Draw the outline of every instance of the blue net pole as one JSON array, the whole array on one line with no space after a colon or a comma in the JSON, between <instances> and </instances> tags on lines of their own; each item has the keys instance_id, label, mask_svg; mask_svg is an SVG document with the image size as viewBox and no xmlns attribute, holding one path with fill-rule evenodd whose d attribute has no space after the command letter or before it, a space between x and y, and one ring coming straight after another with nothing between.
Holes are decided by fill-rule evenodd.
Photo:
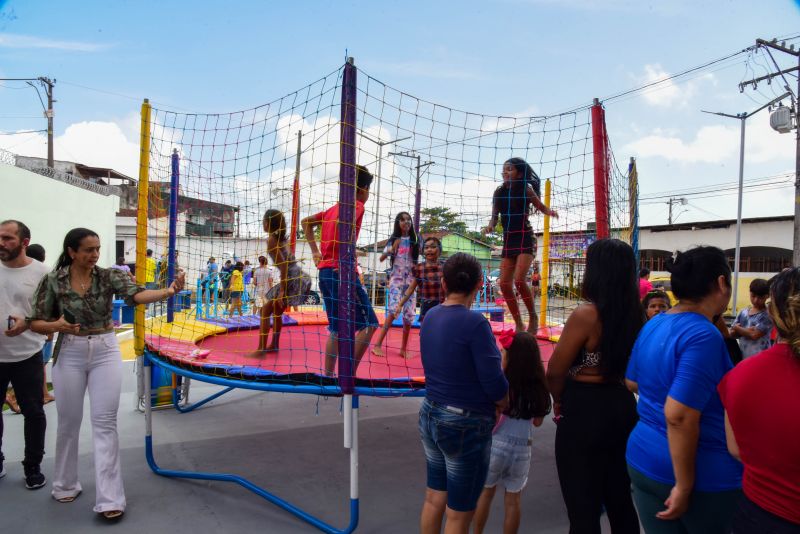
<instances>
[{"instance_id":1,"label":"blue net pole","mask_svg":"<svg viewBox=\"0 0 800 534\"><path fill-rule=\"evenodd\" d=\"M341 97L341 142L339 209L338 233L339 239L339 267L338 348L338 380L343 394L352 394L354 387L355 309L354 285L356 276L355 239L356 139L356 69L352 58L348 58L344 67Z\"/></svg>"},{"instance_id":2,"label":"blue net pole","mask_svg":"<svg viewBox=\"0 0 800 534\"><path fill-rule=\"evenodd\" d=\"M176 238L178 207L179 177L180 158L175 148L171 157L171 175L169 217L168 263L166 281L167 288L175 278L176 252ZM175 296L168 298L167 305L167 321L173 323Z\"/></svg>"},{"instance_id":3,"label":"blue net pole","mask_svg":"<svg viewBox=\"0 0 800 534\"><path fill-rule=\"evenodd\" d=\"M639 204L638 191L638 174L635 159L632 157L630 161L628 170L629 182L629 199L630 219L631 245L633 249L636 261L637 269L639 266L640 259L639 254L639 217L638 208Z\"/></svg>"}]
</instances>

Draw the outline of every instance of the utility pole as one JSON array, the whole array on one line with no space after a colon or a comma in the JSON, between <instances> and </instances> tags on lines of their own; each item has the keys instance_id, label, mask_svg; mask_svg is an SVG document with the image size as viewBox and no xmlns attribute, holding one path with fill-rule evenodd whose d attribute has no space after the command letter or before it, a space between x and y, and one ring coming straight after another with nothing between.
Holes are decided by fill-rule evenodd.
<instances>
[{"instance_id":1,"label":"utility pole","mask_svg":"<svg viewBox=\"0 0 800 534\"><path fill-rule=\"evenodd\" d=\"M47 130L48 138L48 168L54 168L53 133L54 128L53 123L54 116L53 103L57 101L53 99L53 87L56 82L55 78L51 80L47 77L39 77L37 78L0 78L0 81L24 81L36 90L44 110L44 115L48 121L48 126ZM48 100L47 106L45 106L38 89L34 83L38 81L45 89Z\"/></svg>"},{"instance_id":2,"label":"utility pole","mask_svg":"<svg viewBox=\"0 0 800 534\"><path fill-rule=\"evenodd\" d=\"M796 134L796 155L795 178L794 213L793 252L792 264L800 267L800 103L797 98L800 93L800 75L798 78L796 94L786 79L785 74L793 71L800 70L800 50L795 50L795 45L791 44L787 47L785 41L778 43L776 39L769 41L757 38L756 47L765 47L778 72L740 83L740 91L743 91L746 86L751 85L755 88L760 80L771 84L772 79L780 76L784 83L784 88L791 97L792 102L793 124ZM781 70L771 53L772 49L794 57L798 63L797 67Z\"/></svg>"},{"instance_id":3,"label":"utility pole","mask_svg":"<svg viewBox=\"0 0 800 534\"><path fill-rule=\"evenodd\" d=\"M383 155L383 147L410 139L410 136L398 139L387 141L376 140L367 135L363 132L359 132L362 137L374 143L379 147L377 160L376 183L375 206L374 239L372 263L371 298L374 305L377 301L376 299L377 287L377 271L378 249L378 237L380 217L380 206L381 196L380 192L381 182L381 170Z\"/></svg>"},{"instance_id":4,"label":"utility pole","mask_svg":"<svg viewBox=\"0 0 800 534\"><path fill-rule=\"evenodd\" d=\"M412 151L408 151L404 152L390 152L389 155L413 158L417 159L416 172L416 187L414 221L415 230L419 235L420 229L421 196L421 169L435 164L433 161L428 161L424 163L421 163L421 156Z\"/></svg>"},{"instance_id":5,"label":"utility pole","mask_svg":"<svg viewBox=\"0 0 800 534\"><path fill-rule=\"evenodd\" d=\"M734 262L734 271L732 297L732 314L736 317L737 309L738 286L740 267L741 237L742 217L743 194L745 138L745 128L747 119L764 109L771 106L792 94L788 92L774 99L755 110L750 112L739 113L735 115L731 114L701 110L701 112L740 120L740 139L739 172L738 203L737 213L736 236Z\"/></svg>"},{"instance_id":6,"label":"utility pole","mask_svg":"<svg viewBox=\"0 0 800 534\"><path fill-rule=\"evenodd\" d=\"M683 197L678 198L676 197L672 197L667 202L669 206L668 222L669 226L673 224L673 205L677 204L682 206L688 203L687 199Z\"/></svg>"},{"instance_id":7,"label":"utility pole","mask_svg":"<svg viewBox=\"0 0 800 534\"><path fill-rule=\"evenodd\" d=\"M53 139L54 133L54 115L53 104L55 101L53 98L53 87L56 81L55 79L51 80L47 77L39 77L38 79L45 88L48 101L47 109L45 111L45 115L48 121L47 133L48 143L48 167L52 169L54 168L54 144Z\"/></svg>"}]
</instances>

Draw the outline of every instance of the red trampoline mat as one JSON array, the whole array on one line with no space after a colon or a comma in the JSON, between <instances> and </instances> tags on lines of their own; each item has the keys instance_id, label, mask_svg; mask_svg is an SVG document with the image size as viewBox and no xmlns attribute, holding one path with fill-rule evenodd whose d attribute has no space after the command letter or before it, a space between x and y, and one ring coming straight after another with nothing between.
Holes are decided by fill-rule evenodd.
<instances>
[{"instance_id":1,"label":"red trampoline mat","mask_svg":"<svg viewBox=\"0 0 800 534\"><path fill-rule=\"evenodd\" d=\"M324 349L328 334L327 327L319 325L284 326L281 333L280 351L262 356L253 356L258 344L258 329L231 332L206 338L198 343L199 347L211 351L202 361L188 358L192 363L226 366L244 366L260 368L280 374L307 373L322 373L324 369ZM399 354L402 337L402 328L391 328L383 345L385 357L375 356L369 348L357 370L357 378L370 379L396 379L420 377L424 376L420 355L418 329L412 329L408 344L409 359L402 358ZM555 343L545 340L539 340L543 361L549 361Z\"/></svg>"}]
</instances>

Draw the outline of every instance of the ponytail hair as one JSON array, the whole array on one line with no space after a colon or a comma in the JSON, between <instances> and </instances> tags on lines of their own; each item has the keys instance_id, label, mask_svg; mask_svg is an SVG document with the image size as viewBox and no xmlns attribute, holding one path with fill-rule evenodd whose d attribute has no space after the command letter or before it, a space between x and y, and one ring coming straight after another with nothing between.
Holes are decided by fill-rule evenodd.
<instances>
[{"instance_id":1,"label":"ponytail hair","mask_svg":"<svg viewBox=\"0 0 800 534\"><path fill-rule=\"evenodd\" d=\"M524 159L517 157L513 157L504 162L514 167L519 175L522 176L522 181L525 186L530 186L536 195L541 198L541 181L539 177L533 169Z\"/></svg>"},{"instance_id":2,"label":"ponytail hair","mask_svg":"<svg viewBox=\"0 0 800 534\"><path fill-rule=\"evenodd\" d=\"M87 237L99 237L98 233L86 228L74 228L67 233L64 239L62 251L56 263L55 270L70 266L73 262L72 258L69 253L69 248L73 251L77 252L83 239Z\"/></svg>"},{"instance_id":3,"label":"ponytail hair","mask_svg":"<svg viewBox=\"0 0 800 534\"><path fill-rule=\"evenodd\" d=\"M460 252L451 256L445 263L443 267L443 277L447 287L448 294L452 293L468 295L474 290L482 279L482 269L480 264L475 257L466 253Z\"/></svg>"},{"instance_id":4,"label":"ponytail hair","mask_svg":"<svg viewBox=\"0 0 800 534\"><path fill-rule=\"evenodd\" d=\"M788 343L795 357L800 359L800 268L794 267L783 271L770 280L770 300L767 307L770 316L781 338Z\"/></svg>"}]
</instances>

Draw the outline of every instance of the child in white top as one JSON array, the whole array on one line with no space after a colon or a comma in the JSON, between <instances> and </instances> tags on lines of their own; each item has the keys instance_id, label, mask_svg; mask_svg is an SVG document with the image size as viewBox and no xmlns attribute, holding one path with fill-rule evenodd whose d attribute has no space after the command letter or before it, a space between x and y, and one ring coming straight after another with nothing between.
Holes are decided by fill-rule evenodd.
<instances>
[{"instance_id":1,"label":"child in white top","mask_svg":"<svg viewBox=\"0 0 800 534\"><path fill-rule=\"evenodd\" d=\"M521 492L527 483L530 466L533 427L539 427L551 409L551 399L546 385L545 372L537 342L534 336L526 332L519 332L513 335L500 336L503 358L504 371L509 384L509 406L500 417L493 432L490 466L484 488L478 502L475 514L475 534L482 534L487 521L491 504L498 483L502 482L505 488L505 505L504 534L518 532L521 517L520 502Z\"/></svg>"}]
</instances>

